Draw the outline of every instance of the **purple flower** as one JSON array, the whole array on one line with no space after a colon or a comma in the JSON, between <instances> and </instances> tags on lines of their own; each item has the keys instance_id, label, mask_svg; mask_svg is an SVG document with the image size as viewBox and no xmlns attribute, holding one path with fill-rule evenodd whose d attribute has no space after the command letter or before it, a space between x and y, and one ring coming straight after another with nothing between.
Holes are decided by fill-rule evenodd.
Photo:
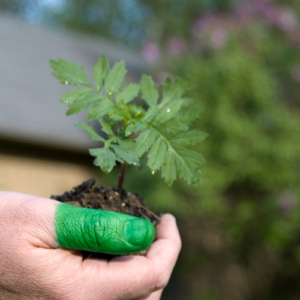
<instances>
[{"instance_id":1,"label":"purple flower","mask_svg":"<svg viewBox=\"0 0 300 300\"><path fill-rule=\"evenodd\" d=\"M220 49L221 48L226 44L228 37L228 31L224 28L220 27L215 29L214 29L211 34L210 38L211 42L211 46L216 49Z\"/></svg>"},{"instance_id":2,"label":"purple flower","mask_svg":"<svg viewBox=\"0 0 300 300\"><path fill-rule=\"evenodd\" d=\"M300 83L300 65L296 66L294 70L292 72L292 77L296 82Z\"/></svg>"},{"instance_id":3,"label":"purple flower","mask_svg":"<svg viewBox=\"0 0 300 300\"><path fill-rule=\"evenodd\" d=\"M167 44L167 50L170 54L175 55L179 55L185 53L187 49L186 43L185 43L184 39L176 37L172 37L168 39Z\"/></svg>"},{"instance_id":4,"label":"purple flower","mask_svg":"<svg viewBox=\"0 0 300 300\"><path fill-rule=\"evenodd\" d=\"M293 30L298 26L298 22L297 17L293 11L289 10L284 10L279 13L277 20L277 25L281 30L285 31L289 31Z\"/></svg>"},{"instance_id":5,"label":"purple flower","mask_svg":"<svg viewBox=\"0 0 300 300\"><path fill-rule=\"evenodd\" d=\"M161 57L160 49L159 48L158 44L153 42L148 41L143 45L142 50L142 55L148 62L155 63L159 61Z\"/></svg>"}]
</instances>

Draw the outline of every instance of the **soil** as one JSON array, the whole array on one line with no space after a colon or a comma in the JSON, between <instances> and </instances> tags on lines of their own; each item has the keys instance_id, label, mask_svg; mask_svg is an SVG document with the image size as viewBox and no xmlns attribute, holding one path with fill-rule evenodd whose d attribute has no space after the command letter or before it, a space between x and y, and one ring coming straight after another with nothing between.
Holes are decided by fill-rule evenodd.
<instances>
[{"instance_id":1,"label":"soil","mask_svg":"<svg viewBox=\"0 0 300 300\"><path fill-rule=\"evenodd\" d=\"M66 191L64 194L56 196L51 196L52 199L71 205L87 208L97 209L118 212L146 219L150 221L155 225L159 221L159 217L149 210L142 199L137 193L133 194L122 188L114 188L94 187L95 183L95 179L90 179L75 187L70 191ZM115 255L99 254L83 251L84 257L99 257L109 259L115 257ZM145 255L147 251L142 251L134 255Z\"/></svg>"}]
</instances>

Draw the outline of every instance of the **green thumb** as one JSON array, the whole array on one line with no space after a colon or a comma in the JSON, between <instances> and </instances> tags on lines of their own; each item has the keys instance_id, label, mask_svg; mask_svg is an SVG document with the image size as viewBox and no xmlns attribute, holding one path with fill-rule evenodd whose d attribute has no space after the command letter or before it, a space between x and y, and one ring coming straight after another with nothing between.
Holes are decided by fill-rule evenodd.
<instances>
[{"instance_id":1,"label":"green thumb","mask_svg":"<svg viewBox=\"0 0 300 300\"><path fill-rule=\"evenodd\" d=\"M55 227L58 244L60 248L65 248L77 250L84 250L92 252L98 252L112 254L127 254L137 252L145 249L150 246L154 239L155 235L155 229L153 225L150 221L140 218L124 214L114 212L92 209L81 208L65 204L59 204L56 209L55 216Z\"/></svg>"}]
</instances>

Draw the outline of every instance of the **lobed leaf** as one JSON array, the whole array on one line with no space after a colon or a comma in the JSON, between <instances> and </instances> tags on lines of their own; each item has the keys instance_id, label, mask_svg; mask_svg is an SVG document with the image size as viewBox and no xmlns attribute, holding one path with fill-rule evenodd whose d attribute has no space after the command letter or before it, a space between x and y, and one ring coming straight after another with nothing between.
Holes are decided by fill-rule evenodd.
<instances>
[{"instance_id":1,"label":"lobed leaf","mask_svg":"<svg viewBox=\"0 0 300 300\"><path fill-rule=\"evenodd\" d=\"M116 108L114 109L110 112L108 113L110 121L112 121L112 123L116 124L121 121L124 120L124 117Z\"/></svg>"},{"instance_id":2,"label":"lobed leaf","mask_svg":"<svg viewBox=\"0 0 300 300\"><path fill-rule=\"evenodd\" d=\"M202 155L192 150L174 147L174 148L176 155L176 162L178 170L178 172L181 178L185 179L185 181L189 184L197 185L200 184L202 175L199 169L199 165L206 163Z\"/></svg>"},{"instance_id":3,"label":"lobed leaf","mask_svg":"<svg viewBox=\"0 0 300 300\"><path fill-rule=\"evenodd\" d=\"M98 167L99 165L103 172L107 173L111 172L111 171L116 164L116 156L108 147L104 146L103 148L99 148L91 149L89 151L90 155L91 155L97 158L94 160L94 164Z\"/></svg>"},{"instance_id":4,"label":"lobed leaf","mask_svg":"<svg viewBox=\"0 0 300 300\"><path fill-rule=\"evenodd\" d=\"M126 104L134 99L138 95L140 87L139 84L130 84L124 88L116 97L116 100L115 100L117 104L121 101L122 101Z\"/></svg>"},{"instance_id":5,"label":"lobed leaf","mask_svg":"<svg viewBox=\"0 0 300 300\"><path fill-rule=\"evenodd\" d=\"M138 165L139 163L139 157L132 151L128 149L124 148L120 146L111 144L111 146L114 150L117 157L122 160L128 163L129 164Z\"/></svg>"},{"instance_id":6,"label":"lobed leaf","mask_svg":"<svg viewBox=\"0 0 300 300\"><path fill-rule=\"evenodd\" d=\"M140 119L144 116L146 112L144 108L141 106L133 104L130 105L131 114L135 120L139 120Z\"/></svg>"},{"instance_id":7,"label":"lobed leaf","mask_svg":"<svg viewBox=\"0 0 300 300\"><path fill-rule=\"evenodd\" d=\"M97 90L100 91L104 84L104 82L109 72L109 62L105 55L102 55L97 61L97 62L93 69L94 70L93 77Z\"/></svg>"},{"instance_id":8,"label":"lobed leaf","mask_svg":"<svg viewBox=\"0 0 300 300\"><path fill-rule=\"evenodd\" d=\"M102 102L89 111L89 113L87 119L88 120L90 121L91 120L97 119L102 117L108 113L114 111L115 109L114 103L106 98L102 100Z\"/></svg>"},{"instance_id":9,"label":"lobed leaf","mask_svg":"<svg viewBox=\"0 0 300 300\"><path fill-rule=\"evenodd\" d=\"M146 123L150 124L159 112L160 111L158 106L154 106L150 108L149 108L146 113L141 120L142 122L146 122Z\"/></svg>"},{"instance_id":10,"label":"lobed leaf","mask_svg":"<svg viewBox=\"0 0 300 300\"><path fill-rule=\"evenodd\" d=\"M75 126L82 129L92 137L92 141L97 142L105 142L105 139L98 135L94 130L92 125L90 126L89 127L86 123L82 122L84 123L79 123L75 124Z\"/></svg>"},{"instance_id":11,"label":"lobed leaf","mask_svg":"<svg viewBox=\"0 0 300 300\"><path fill-rule=\"evenodd\" d=\"M191 108L183 110L185 111L180 111L175 117L171 119L158 129L162 132L165 132L173 134L175 133L176 134L180 132L188 130L191 123L195 121L199 116L202 110L202 109L195 107L197 108Z\"/></svg>"},{"instance_id":12,"label":"lobed leaf","mask_svg":"<svg viewBox=\"0 0 300 300\"><path fill-rule=\"evenodd\" d=\"M120 101L118 104L118 110L119 114L123 116L125 118L123 119L131 120L132 118L130 107L130 105L126 105L123 101Z\"/></svg>"},{"instance_id":13,"label":"lobed leaf","mask_svg":"<svg viewBox=\"0 0 300 300\"><path fill-rule=\"evenodd\" d=\"M154 143L149 152L148 153L148 159L147 164L151 171L154 172L159 169L162 164L164 160L164 157L167 151L167 145L163 138L159 137Z\"/></svg>"},{"instance_id":14,"label":"lobed leaf","mask_svg":"<svg viewBox=\"0 0 300 300\"><path fill-rule=\"evenodd\" d=\"M106 133L107 135L112 136L114 135L114 133L111 127L104 119L100 119L99 122L101 126L102 131Z\"/></svg>"},{"instance_id":15,"label":"lobed leaf","mask_svg":"<svg viewBox=\"0 0 300 300\"><path fill-rule=\"evenodd\" d=\"M104 88L108 95L110 96L117 92L119 88L120 88L122 84L127 71L125 67L125 62L123 61L119 61L121 62L116 63L112 69L109 72L105 82Z\"/></svg>"},{"instance_id":16,"label":"lobed leaf","mask_svg":"<svg viewBox=\"0 0 300 300\"><path fill-rule=\"evenodd\" d=\"M144 75L143 74L140 82L142 97L150 107L157 105L158 100L159 96L158 88L156 84L154 82L151 76Z\"/></svg>"},{"instance_id":17,"label":"lobed leaf","mask_svg":"<svg viewBox=\"0 0 300 300\"><path fill-rule=\"evenodd\" d=\"M195 164L199 166L205 164L206 162L206 161L203 156L199 153L193 150L182 148L181 148L174 146L173 148L175 149L178 154L179 155L186 158Z\"/></svg>"},{"instance_id":18,"label":"lobed leaf","mask_svg":"<svg viewBox=\"0 0 300 300\"><path fill-rule=\"evenodd\" d=\"M154 121L154 124L162 124L175 117L178 113L182 105L182 100L176 100L171 102L160 110L156 117Z\"/></svg>"},{"instance_id":19,"label":"lobed leaf","mask_svg":"<svg viewBox=\"0 0 300 300\"><path fill-rule=\"evenodd\" d=\"M85 86L92 87L91 83L90 83L89 79L84 70L84 67L80 67L76 65L73 61L68 62L62 59L57 60L59 61L50 60L50 64L53 70L52 75L59 79L61 83L72 85L80 85Z\"/></svg>"},{"instance_id":20,"label":"lobed leaf","mask_svg":"<svg viewBox=\"0 0 300 300\"><path fill-rule=\"evenodd\" d=\"M139 157L143 155L144 153L148 151L148 150L152 145L157 137L158 134L156 130L152 128L150 128L141 133L139 137L136 140L135 146L133 150Z\"/></svg>"},{"instance_id":21,"label":"lobed leaf","mask_svg":"<svg viewBox=\"0 0 300 300\"><path fill-rule=\"evenodd\" d=\"M194 145L203 141L208 135L207 133L200 131L196 130L193 130L189 131L180 133L169 139L170 142L172 143L179 144L184 146L189 145Z\"/></svg>"},{"instance_id":22,"label":"lobed leaf","mask_svg":"<svg viewBox=\"0 0 300 300\"><path fill-rule=\"evenodd\" d=\"M168 78L165 83L162 87L163 97L160 107L162 107L171 101L180 99L187 91L188 89L188 82L186 79L182 79L178 78L175 80L173 84L172 83L172 79Z\"/></svg>"},{"instance_id":23,"label":"lobed leaf","mask_svg":"<svg viewBox=\"0 0 300 300\"><path fill-rule=\"evenodd\" d=\"M127 149L133 149L134 145L135 145L135 141L130 139L123 139L119 137L116 137L116 139L119 145L124 148Z\"/></svg>"},{"instance_id":24,"label":"lobed leaf","mask_svg":"<svg viewBox=\"0 0 300 300\"><path fill-rule=\"evenodd\" d=\"M66 114L68 117L68 115L77 114L93 105L97 104L105 99L106 98L102 95L95 94L93 95L87 95L82 98L74 103L70 105L69 104L69 109Z\"/></svg>"},{"instance_id":25,"label":"lobed leaf","mask_svg":"<svg viewBox=\"0 0 300 300\"><path fill-rule=\"evenodd\" d=\"M83 88L81 89L76 89L70 90L62 96L60 100L62 103L66 103L70 105L77 101L83 97L87 95L95 93L93 92L95 91L91 88Z\"/></svg>"},{"instance_id":26,"label":"lobed leaf","mask_svg":"<svg viewBox=\"0 0 300 300\"><path fill-rule=\"evenodd\" d=\"M126 127L125 132L125 137L128 137L140 131L144 131L147 127L147 124L145 123L140 122L136 121L132 121L134 122L130 124L130 125Z\"/></svg>"},{"instance_id":27,"label":"lobed leaf","mask_svg":"<svg viewBox=\"0 0 300 300\"><path fill-rule=\"evenodd\" d=\"M167 152L164 158L164 161L162 165L162 178L164 178L166 182L170 187L176 178L176 169L175 162L176 158L174 153L172 152Z\"/></svg>"},{"instance_id":28,"label":"lobed leaf","mask_svg":"<svg viewBox=\"0 0 300 300\"><path fill-rule=\"evenodd\" d=\"M193 102L194 104L194 99L189 97L185 97L183 98L182 99L183 103L182 106L185 107L186 107L192 104Z\"/></svg>"},{"instance_id":29,"label":"lobed leaf","mask_svg":"<svg viewBox=\"0 0 300 300\"><path fill-rule=\"evenodd\" d=\"M164 85L162 85L163 97L162 102L159 107L161 107L165 105L170 102L170 101L179 99L187 92L188 88L188 82L186 79L176 78L173 84L172 81L169 77Z\"/></svg>"}]
</instances>

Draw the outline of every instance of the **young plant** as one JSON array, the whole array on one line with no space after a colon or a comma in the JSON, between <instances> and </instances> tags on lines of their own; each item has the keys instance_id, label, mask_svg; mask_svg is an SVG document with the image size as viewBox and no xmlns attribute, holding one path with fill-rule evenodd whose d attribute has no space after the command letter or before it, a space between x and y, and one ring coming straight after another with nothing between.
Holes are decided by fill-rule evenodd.
<instances>
[{"instance_id":1,"label":"young plant","mask_svg":"<svg viewBox=\"0 0 300 300\"><path fill-rule=\"evenodd\" d=\"M89 121L97 120L100 124L107 137L105 138L96 133L92 126L82 123L74 124L90 135L93 141L103 143L102 147L89 150L90 154L95 157L94 164L104 172L109 174L118 161L121 165L118 187L122 187L127 164L139 166L141 157L147 153L147 164L153 174L161 168L161 175L170 187L177 176L184 178L188 184L197 185L201 183L201 176L200 167L205 161L202 155L186 147L202 142L207 137L206 133L196 130L190 130L191 123L198 118L201 111L199 108L189 107L193 100L184 96L188 88L188 82L183 79L177 79L173 82L169 77L160 89L154 82L151 76L143 75L139 84L129 84L120 90L127 72L124 61L117 62L110 70L108 59L103 55L98 60L94 68L93 76L94 87L90 81L83 68L78 66L73 61L69 63L61 59L57 61L51 60L50 64L54 71L52 74L63 84L76 86L78 89L72 89L62 96L61 102L68 104L67 115L76 114L90 108L87 119ZM139 93L145 102L142 106L131 101L139 98Z\"/></svg>"}]
</instances>

